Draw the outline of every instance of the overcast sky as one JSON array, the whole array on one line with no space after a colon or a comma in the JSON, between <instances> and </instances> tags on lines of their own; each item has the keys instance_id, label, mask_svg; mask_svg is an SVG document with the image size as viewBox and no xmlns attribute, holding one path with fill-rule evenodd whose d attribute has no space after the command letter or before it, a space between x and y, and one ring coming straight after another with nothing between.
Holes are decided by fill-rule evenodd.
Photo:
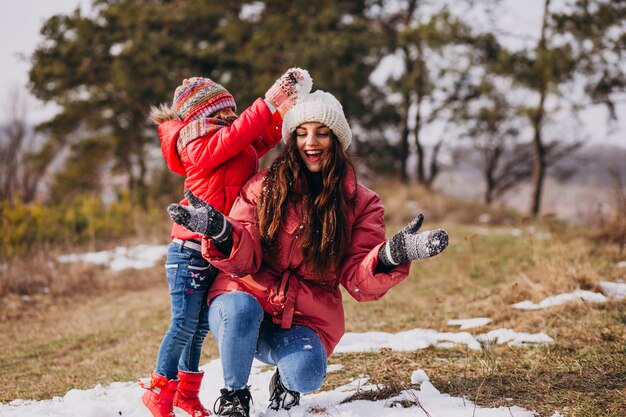
<instances>
[{"instance_id":1,"label":"overcast sky","mask_svg":"<svg viewBox=\"0 0 626 417\"><path fill-rule=\"evenodd\" d=\"M0 42L0 62L2 62L2 77L0 77L0 120L6 120L6 114L10 105L12 92L18 88L20 96L28 102L29 119L40 121L54 114L54 107L50 106L46 109L42 103L30 96L27 90L28 72L30 67L29 58L42 38L40 34L40 29L45 21L50 17L56 14L69 14L79 6L86 7L90 4L90 0L0 0L2 13L0 13L0 31L2 35L2 42Z\"/></svg>"},{"instance_id":2,"label":"overcast sky","mask_svg":"<svg viewBox=\"0 0 626 417\"><path fill-rule=\"evenodd\" d=\"M34 122L40 122L52 116L56 110L53 105L45 106L29 94L26 87L28 79L29 57L42 39L39 32L44 21L55 14L68 14L80 6L84 12L90 10L90 0L0 0L2 7L0 15L0 29L3 40L0 44L0 62L2 62L2 77L0 77L0 121L5 121L11 102L11 93L17 89L21 97L28 102L29 119ZM498 16L497 26L510 33L522 34L533 37L538 35L542 11L542 0L506 0L508 12ZM593 109L584 116L585 127L596 140L626 146L626 105L621 104L619 108L621 119L618 125L608 132L606 128L606 113L601 109ZM516 46L523 42L521 37L508 37L509 46Z\"/></svg>"}]
</instances>

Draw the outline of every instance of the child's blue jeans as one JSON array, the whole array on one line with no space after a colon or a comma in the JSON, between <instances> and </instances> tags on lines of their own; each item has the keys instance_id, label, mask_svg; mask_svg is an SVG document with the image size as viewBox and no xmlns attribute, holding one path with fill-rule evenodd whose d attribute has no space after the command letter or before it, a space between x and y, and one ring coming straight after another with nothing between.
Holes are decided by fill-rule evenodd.
<instances>
[{"instance_id":1,"label":"child's blue jeans","mask_svg":"<svg viewBox=\"0 0 626 417\"><path fill-rule=\"evenodd\" d=\"M326 377L326 352L318 334L307 326L295 325L289 329L282 329L277 325L273 324L269 315L265 315L258 301L249 294L237 291L223 294L215 298L210 304L209 315L211 331L217 341L224 374L225 388L232 389L241 389L247 385L252 363L254 357L267 364L278 366L281 380L287 389L301 393L308 393L319 389Z\"/></svg>"},{"instance_id":2,"label":"child's blue jeans","mask_svg":"<svg viewBox=\"0 0 626 417\"><path fill-rule=\"evenodd\" d=\"M175 379L179 370L193 372L198 372L199 361L204 340L209 330L207 296L209 288L217 274L217 270L204 259L199 251L185 247L178 243L172 242L169 247L165 267L170 292L171 308L171 319L170 326L161 343L157 359L156 372L170 379Z\"/></svg>"}]
</instances>

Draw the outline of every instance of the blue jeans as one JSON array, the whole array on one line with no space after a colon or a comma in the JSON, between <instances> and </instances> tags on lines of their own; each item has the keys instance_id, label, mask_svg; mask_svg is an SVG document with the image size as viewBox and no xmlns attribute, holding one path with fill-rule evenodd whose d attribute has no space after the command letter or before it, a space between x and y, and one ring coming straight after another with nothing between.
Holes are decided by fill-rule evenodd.
<instances>
[{"instance_id":1,"label":"blue jeans","mask_svg":"<svg viewBox=\"0 0 626 417\"><path fill-rule=\"evenodd\" d=\"M161 343L157 359L156 372L170 379L176 379L178 370L198 372L201 351L204 340L209 330L207 296L209 288L217 274L217 270L204 259L199 252L172 242L169 247L165 267L170 292L171 308L171 320L169 328Z\"/></svg>"},{"instance_id":2,"label":"blue jeans","mask_svg":"<svg viewBox=\"0 0 626 417\"><path fill-rule=\"evenodd\" d=\"M272 323L271 318L265 314L257 300L249 294L242 292L230 292L218 296L210 303L209 318L211 330L218 344L224 375L225 387L229 389L241 389L247 385L252 363L254 357L267 364L278 366L282 382L287 389L301 393L308 393L319 389L326 377L326 352L318 334L307 326L295 325L288 329L283 329Z\"/></svg>"}]
</instances>

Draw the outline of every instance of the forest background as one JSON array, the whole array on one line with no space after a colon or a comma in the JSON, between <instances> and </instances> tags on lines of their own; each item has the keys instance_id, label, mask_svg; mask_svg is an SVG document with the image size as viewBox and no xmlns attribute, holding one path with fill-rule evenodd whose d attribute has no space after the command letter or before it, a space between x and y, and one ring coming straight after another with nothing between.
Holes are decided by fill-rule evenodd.
<instances>
[{"instance_id":1,"label":"forest background","mask_svg":"<svg viewBox=\"0 0 626 417\"><path fill-rule=\"evenodd\" d=\"M572 415L621 415L626 377L624 358L624 303L613 303L605 308L583 304L526 319L503 312L503 304L575 289L594 289L600 279L624 279L619 266L626 242L626 146L619 141L600 147L609 135L619 138L626 90L626 2L605 0L540 0L541 24L536 34L519 33L515 27L495 29L494 23L508 12L506 0L235 1L189 0L92 0L89 8L50 17L41 26L41 41L29 57L29 93L59 110L33 128L24 97L12 92L0 132L0 316L6 356L0 357L0 373L7 378L20 368L20 381L0 399L45 398L100 381L130 380L150 371L153 351L167 324L167 296L161 269L155 268L121 283L110 272L87 266L71 267L56 265L55 257L64 252L106 249L118 244L167 242L170 224L163 207L181 198L183 179L168 171L161 157L156 128L146 119L150 106L169 101L182 79L202 74L221 83L234 94L240 111L263 93L289 66L308 68L316 88L334 93L343 105L355 135L350 151L355 155L361 179L381 194L385 202L388 232L394 232L419 211L424 211L430 227L445 226L456 240L441 262L413 273L408 293L419 293L408 311L402 291L362 322L348 320L348 329L402 330L405 323L445 327L445 316L489 312L496 322L531 329L539 322L560 338L555 348L524 353L504 348L499 357L437 352L437 357L456 356L452 364L431 363L440 383L458 394L493 404L512 396L507 387L516 389L516 403L544 412L570 407ZM60 330L56 325L88 314L95 302L103 325L108 318L134 314L137 327L94 332L95 321ZM374 358L363 363L399 372L406 357ZM509 231L534 230L521 244ZM544 388L531 393L523 387L532 379ZM533 239L538 231L552 239L539 244ZM47 379L46 366L56 369L56 378ZM24 364L38 357L46 358L38 366ZM583 370L589 375L582 383L574 377ZM556 379L567 376L565 386L554 387ZM125 356L119 350L145 352ZM144 309L146 301L158 316ZM348 303L348 312L362 308ZM57 319L76 310L73 318ZM594 115L589 132L589 111ZM116 366L108 366L114 353Z\"/></svg>"},{"instance_id":2,"label":"forest background","mask_svg":"<svg viewBox=\"0 0 626 417\"><path fill-rule=\"evenodd\" d=\"M28 249L32 243L59 239L97 237L129 229L113 225L94 226L85 210L104 210L120 204L144 210L178 199L181 179L168 172L161 159L155 129L145 117L150 105L171 101L172 91L185 78L202 74L224 84L235 96L242 110L265 91L286 68L297 65L308 69L314 76L315 88L333 92L343 104L356 137L351 151L360 159L363 178L389 176L452 194L462 191L491 204L525 183L529 189L525 202L515 201L516 209L540 215L549 172L559 180L575 177L596 178L618 185L624 172L623 152L605 149L598 166L574 157L585 142L602 143L584 130L579 114L592 108L598 111L594 124L616 128L626 83L624 56L624 2L598 1L544 1L540 31L536 34L496 33L492 21L506 10L506 2L496 0L474 1L340 1L311 3L306 1L230 2L190 1L97 1L92 2L90 10L51 17L41 27L42 40L30 57L29 89L38 100L58 106L58 113L31 130L23 100L15 96L1 132L0 191L4 215L23 233L3 233L2 253L10 255ZM73 228L71 235L49 226L32 230L38 223L32 203L40 210L62 206L64 214L55 225ZM449 172L459 173L473 185L445 182ZM518 36L518 43L501 40ZM3 223L3 230L16 229Z\"/></svg>"}]
</instances>

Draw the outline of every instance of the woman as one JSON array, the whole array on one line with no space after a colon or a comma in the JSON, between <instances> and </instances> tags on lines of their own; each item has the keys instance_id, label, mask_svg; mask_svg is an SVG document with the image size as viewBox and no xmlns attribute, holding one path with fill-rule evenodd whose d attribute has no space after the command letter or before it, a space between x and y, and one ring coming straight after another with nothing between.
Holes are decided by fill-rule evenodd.
<instances>
[{"instance_id":1,"label":"woman","mask_svg":"<svg viewBox=\"0 0 626 417\"><path fill-rule=\"evenodd\" d=\"M411 260L434 256L446 248L448 241L446 231L440 230L417 233L424 217L420 215L391 239L385 240L384 211L380 197L358 182L346 150L351 140L351 132L339 102L329 93L316 91L297 103L285 116L282 131L286 146L269 169L260 172L246 183L228 218L187 191L191 207L174 204L167 209L175 222L204 235L203 256L221 271L210 291L209 323L217 342L224 371L225 388L221 390L217 414L225 416L249 416L250 393L247 384L253 358L278 366L270 385L272 409L288 409L298 404L300 394L318 390L326 376L326 360L344 333L344 318L339 283L358 301L376 300L407 277ZM209 237L223 235L224 230L230 231L227 239L218 241Z\"/></svg>"}]
</instances>

